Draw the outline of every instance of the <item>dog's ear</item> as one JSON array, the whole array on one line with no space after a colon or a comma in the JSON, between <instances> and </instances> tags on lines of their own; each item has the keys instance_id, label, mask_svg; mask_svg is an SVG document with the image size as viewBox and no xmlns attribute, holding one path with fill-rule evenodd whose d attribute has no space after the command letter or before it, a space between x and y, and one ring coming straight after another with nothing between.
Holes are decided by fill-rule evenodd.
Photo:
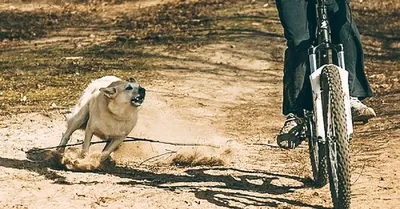
<instances>
[{"instance_id":1,"label":"dog's ear","mask_svg":"<svg viewBox=\"0 0 400 209\"><path fill-rule=\"evenodd\" d=\"M137 83L136 79L131 77L131 79L130 77L127 81L131 83Z\"/></svg>"},{"instance_id":2,"label":"dog's ear","mask_svg":"<svg viewBox=\"0 0 400 209\"><path fill-rule=\"evenodd\" d=\"M118 90L114 87L108 87L106 88L100 88L100 91L106 96L112 99L115 98L117 91Z\"/></svg>"}]
</instances>

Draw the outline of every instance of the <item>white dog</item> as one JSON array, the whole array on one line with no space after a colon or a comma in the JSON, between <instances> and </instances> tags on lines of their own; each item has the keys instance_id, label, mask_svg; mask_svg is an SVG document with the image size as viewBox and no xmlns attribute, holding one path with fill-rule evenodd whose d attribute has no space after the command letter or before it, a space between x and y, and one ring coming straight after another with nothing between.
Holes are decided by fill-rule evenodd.
<instances>
[{"instance_id":1,"label":"white dog","mask_svg":"<svg viewBox=\"0 0 400 209\"><path fill-rule=\"evenodd\" d=\"M60 142L59 146L65 146L73 132L78 129L85 129L85 136L82 153L84 157L88 153L91 139L95 135L104 140L108 141L103 150L101 157L101 161L107 159L110 155L123 141L132 130L136 124L138 117L138 112L145 98L145 89L139 86L135 79L131 78L126 82L114 76L106 76L92 82L85 90L77 105L73 109L71 114L67 115L67 129ZM64 153L65 147L61 147L57 150Z\"/></svg>"}]
</instances>

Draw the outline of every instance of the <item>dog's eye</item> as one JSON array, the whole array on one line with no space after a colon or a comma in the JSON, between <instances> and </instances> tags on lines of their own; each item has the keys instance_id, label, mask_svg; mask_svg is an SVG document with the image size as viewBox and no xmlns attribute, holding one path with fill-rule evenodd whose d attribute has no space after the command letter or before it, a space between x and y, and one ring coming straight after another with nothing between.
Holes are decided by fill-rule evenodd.
<instances>
[{"instance_id":1,"label":"dog's eye","mask_svg":"<svg viewBox=\"0 0 400 209\"><path fill-rule=\"evenodd\" d=\"M132 90L133 88L133 87L129 85L124 89L127 90Z\"/></svg>"}]
</instances>

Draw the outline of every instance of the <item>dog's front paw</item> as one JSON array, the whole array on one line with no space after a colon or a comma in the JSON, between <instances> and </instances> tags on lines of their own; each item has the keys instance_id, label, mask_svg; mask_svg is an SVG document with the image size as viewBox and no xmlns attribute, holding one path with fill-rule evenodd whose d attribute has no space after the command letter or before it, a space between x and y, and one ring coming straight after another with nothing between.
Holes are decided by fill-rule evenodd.
<instances>
[{"instance_id":1,"label":"dog's front paw","mask_svg":"<svg viewBox=\"0 0 400 209\"><path fill-rule=\"evenodd\" d=\"M116 165L116 161L114 161L110 156L104 160L100 163L100 169L105 171L109 171L113 169L113 167L114 169Z\"/></svg>"}]
</instances>

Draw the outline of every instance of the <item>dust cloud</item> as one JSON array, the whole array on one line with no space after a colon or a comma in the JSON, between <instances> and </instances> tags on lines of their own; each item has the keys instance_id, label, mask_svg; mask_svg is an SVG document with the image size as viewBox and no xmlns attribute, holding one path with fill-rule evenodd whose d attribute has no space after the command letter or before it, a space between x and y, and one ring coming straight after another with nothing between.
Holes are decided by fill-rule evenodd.
<instances>
[{"instance_id":1,"label":"dust cloud","mask_svg":"<svg viewBox=\"0 0 400 209\"><path fill-rule=\"evenodd\" d=\"M219 134L212 126L201 121L201 118L195 117L188 115L181 115L173 109L167 107L166 101L162 101L150 92L147 97L143 108L139 114L139 120L137 125L131 133L130 136L149 139L171 143L182 144L196 144L199 146L184 146L150 142L132 142L124 143L114 154L114 159L119 163L130 163L152 165L157 164L183 166L219 166L229 164L231 158L240 147L235 141Z\"/></svg>"},{"instance_id":2,"label":"dust cloud","mask_svg":"<svg viewBox=\"0 0 400 209\"><path fill-rule=\"evenodd\" d=\"M64 153L60 153L55 150L38 151L34 149L27 153L27 158L33 161L50 163L54 166L70 170L83 171L112 169L116 164L139 166L143 165L152 166L183 166L187 167L196 166L221 166L229 164L232 158L243 146L231 139L220 134L209 124L202 122L201 118L188 115L181 116L175 109L167 108L166 102L158 99L153 94L148 94L143 108L139 114L139 120L137 125L129 135L136 138L147 139L160 142L137 141L129 142L125 142L104 162L100 163L101 151L106 143L91 145L89 154L85 157L81 157L81 146L67 148ZM83 137L83 131L76 131L79 138ZM96 136L93 141L99 140Z\"/></svg>"},{"instance_id":3,"label":"dust cloud","mask_svg":"<svg viewBox=\"0 0 400 209\"><path fill-rule=\"evenodd\" d=\"M65 152L60 159L60 165L64 165L66 169L71 170L85 171L98 170L106 170L111 168L115 166L115 162L110 158L108 158L103 162L100 161L101 157L101 153L91 153L84 157L82 157L81 153L81 149L74 148L70 148L65 151Z\"/></svg>"}]
</instances>

